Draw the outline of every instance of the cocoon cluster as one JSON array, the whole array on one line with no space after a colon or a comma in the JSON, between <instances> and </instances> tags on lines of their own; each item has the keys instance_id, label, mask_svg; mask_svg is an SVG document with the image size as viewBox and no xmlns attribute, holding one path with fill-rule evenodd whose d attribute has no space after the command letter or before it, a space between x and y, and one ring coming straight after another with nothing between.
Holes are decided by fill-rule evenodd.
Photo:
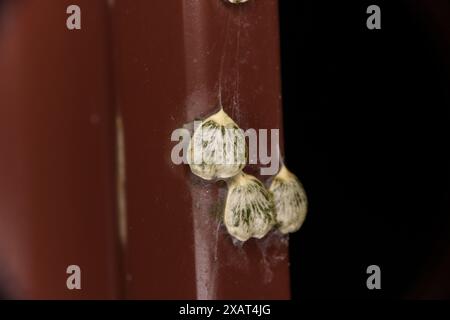
<instances>
[{"instance_id":1,"label":"cocoon cluster","mask_svg":"<svg viewBox=\"0 0 450 320\"><path fill-rule=\"evenodd\" d=\"M227 180L228 190L223 219L224 224L229 234L240 241L246 241L251 238L263 238L274 226L283 234L295 232L301 227L306 217L308 202L303 186L296 176L289 171L284 165L272 181L269 189L255 177L243 172L247 159L247 150L244 133L232 119L222 110L205 119L195 130L188 147L188 160L192 173L206 180L223 179Z\"/></svg>"}]
</instances>

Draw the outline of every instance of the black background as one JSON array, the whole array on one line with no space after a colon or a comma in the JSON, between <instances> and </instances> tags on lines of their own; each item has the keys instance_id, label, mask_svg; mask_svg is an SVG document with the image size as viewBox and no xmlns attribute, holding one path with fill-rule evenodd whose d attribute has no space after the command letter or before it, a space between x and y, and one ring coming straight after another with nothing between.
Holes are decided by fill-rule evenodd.
<instances>
[{"instance_id":1,"label":"black background","mask_svg":"<svg viewBox=\"0 0 450 320\"><path fill-rule=\"evenodd\" d=\"M335 1L300 0L280 2L283 94L284 102L286 161L289 168L302 180L310 201L310 212L302 229L291 237L292 298L450 298L449 263L450 252L449 166L449 77L450 53L449 46L450 14L448 1ZM381 290L368 290L366 286L366 269L371 263L381 267ZM370 30L366 28L367 7L372 4L380 5L382 30Z\"/></svg>"}]
</instances>

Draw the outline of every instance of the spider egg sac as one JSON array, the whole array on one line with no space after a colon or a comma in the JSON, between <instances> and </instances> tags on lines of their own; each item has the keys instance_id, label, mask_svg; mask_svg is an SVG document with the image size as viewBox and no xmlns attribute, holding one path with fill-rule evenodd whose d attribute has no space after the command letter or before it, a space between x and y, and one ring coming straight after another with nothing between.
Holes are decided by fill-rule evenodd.
<instances>
[{"instance_id":1,"label":"spider egg sac","mask_svg":"<svg viewBox=\"0 0 450 320\"><path fill-rule=\"evenodd\" d=\"M239 173L245 166L247 158L246 146L244 133L230 117L222 109L202 122L194 132L188 147L188 162L193 173L198 176L206 180L220 179L224 179L232 177Z\"/></svg>"},{"instance_id":2,"label":"spider egg sac","mask_svg":"<svg viewBox=\"0 0 450 320\"><path fill-rule=\"evenodd\" d=\"M241 241L245 241L252 237L260 239L266 235L271 229L275 223L273 199L271 194L266 188L261 181L254 177L243 172L228 181L228 193L225 207L224 218L224 223L229 233L234 237Z\"/></svg>"},{"instance_id":3,"label":"spider egg sac","mask_svg":"<svg viewBox=\"0 0 450 320\"><path fill-rule=\"evenodd\" d=\"M229 0L227 1L234 4L238 4L247 2L249 0Z\"/></svg>"},{"instance_id":4,"label":"spider egg sac","mask_svg":"<svg viewBox=\"0 0 450 320\"><path fill-rule=\"evenodd\" d=\"M275 205L276 221L279 230L284 234L295 232L300 229L305 219L307 212L307 206L308 204L306 195L303 186L294 174L293 174L283 165L279 173L274 178L269 189L273 196Z\"/></svg>"}]
</instances>

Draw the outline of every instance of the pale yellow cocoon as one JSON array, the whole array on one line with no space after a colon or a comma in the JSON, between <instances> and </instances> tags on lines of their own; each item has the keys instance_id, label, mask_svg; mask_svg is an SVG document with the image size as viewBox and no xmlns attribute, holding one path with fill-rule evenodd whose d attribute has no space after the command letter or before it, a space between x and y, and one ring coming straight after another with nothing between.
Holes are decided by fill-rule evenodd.
<instances>
[{"instance_id":1,"label":"pale yellow cocoon","mask_svg":"<svg viewBox=\"0 0 450 320\"><path fill-rule=\"evenodd\" d=\"M226 0L229 2L234 4L238 4L247 2L249 0Z\"/></svg>"},{"instance_id":2,"label":"pale yellow cocoon","mask_svg":"<svg viewBox=\"0 0 450 320\"><path fill-rule=\"evenodd\" d=\"M221 109L220 111L201 122L200 126L196 128L188 147L188 162L193 173L198 176L206 180L220 179L224 179L232 177L239 173L245 166L247 158L247 152L244 133L232 119Z\"/></svg>"},{"instance_id":3,"label":"pale yellow cocoon","mask_svg":"<svg viewBox=\"0 0 450 320\"><path fill-rule=\"evenodd\" d=\"M272 196L263 184L255 177L242 172L228 181L228 192L224 215L224 223L228 231L232 236L241 241L245 241L252 237L260 239L266 235L271 229L275 223L274 210L274 206Z\"/></svg>"},{"instance_id":4,"label":"pale yellow cocoon","mask_svg":"<svg viewBox=\"0 0 450 320\"><path fill-rule=\"evenodd\" d=\"M272 193L275 206L276 220L278 228L281 232L285 234L294 232L300 229L305 219L307 212L308 203L305 191L301 183L295 175L293 174L283 165L279 173L274 178L269 189Z\"/></svg>"}]
</instances>

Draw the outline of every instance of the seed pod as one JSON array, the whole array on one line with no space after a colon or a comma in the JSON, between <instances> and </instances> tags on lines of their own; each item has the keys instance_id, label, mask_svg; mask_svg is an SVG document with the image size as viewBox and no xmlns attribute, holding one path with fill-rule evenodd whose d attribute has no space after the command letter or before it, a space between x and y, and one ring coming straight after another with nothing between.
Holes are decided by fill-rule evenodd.
<instances>
[{"instance_id":1,"label":"seed pod","mask_svg":"<svg viewBox=\"0 0 450 320\"><path fill-rule=\"evenodd\" d=\"M276 220L278 229L284 234L295 232L300 229L305 219L307 211L307 206L308 204L306 194L301 183L294 174L293 174L283 165L280 171L273 180L269 189L273 195L275 206Z\"/></svg>"},{"instance_id":2,"label":"seed pod","mask_svg":"<svg viewBox=\"0 0 450 320\"><path fill-rule=\"evenodd\" d=\"M225 208L224 219L224 223L229 233L234 237L241 241L245 241L252 237L260 239L267 234L275 223L274 210L274 206L272 196L263 183L253 176L241 173L232 178L228 183L228 193Z\"/></svg>"},{"instance_id":3,"label":"seed pod","mask_svg":"<svg viewBox=\"0 0 450 320\"><path fill-rule=\"evenodd\" d=\"M246 164L247 156L246 146L244 133L230 117L222 110L204 120L195 131L188 147L188 161L192 172L196 175L206 180L221 179L225 179L234 176L240 172Z\"/></svg>"}]
</instances>

